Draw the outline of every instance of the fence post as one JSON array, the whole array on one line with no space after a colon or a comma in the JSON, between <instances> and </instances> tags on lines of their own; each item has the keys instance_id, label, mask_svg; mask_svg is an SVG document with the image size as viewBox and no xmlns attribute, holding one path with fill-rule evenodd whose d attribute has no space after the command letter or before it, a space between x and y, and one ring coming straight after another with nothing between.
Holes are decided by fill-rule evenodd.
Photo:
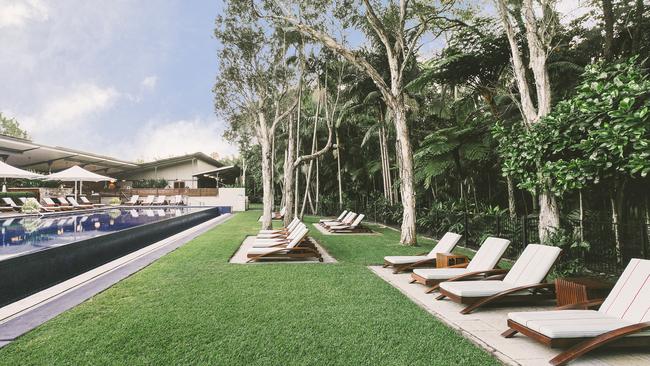
<instances>
[{"instance_id":1,"label":"fence post","mask_svg":"<svg viewBox=\"0 0 650 366\"><path fill-rule=\"evenodd\" d=\"M470 244L468 243L469 233L468 226L469 224L467 211L465 211L463 212L464 220L464 231L463 235L465 239L465 245L467 246Z\"/></svg>"},{"instance_id":2,"label":"fence post","mask_svg":"<svg viewBox=\"0 0 650 366\"><path fill-rule=\"evenodd\" d=\"M648 248L648 229L650 225L646 224L648 223L643 223L642 226L642 252L643 258L647 258L649 257Z\"/></svg>"},{"instance_id":3,"label":"fence post","mask_svg":"<svg viewBox=\"0 0 650 366\"><path fill-rule=\"evenodd\" d=\"M501 236L501 231L500 233L501 227L500 216L498 213L496 216L496 236L499 237Z\"/></svg>"},{"instance_id":4,"label":"fence post","mask_svg":"<svg viewBox=\"0 0 650 366\"><path fill-rule=\"evenodd\" d=\"M521 216L522 236L522 248L525 248L527 245L528 233L528 229L527 216L525 215L523 216Z\"/></svg>"}]
</instances>

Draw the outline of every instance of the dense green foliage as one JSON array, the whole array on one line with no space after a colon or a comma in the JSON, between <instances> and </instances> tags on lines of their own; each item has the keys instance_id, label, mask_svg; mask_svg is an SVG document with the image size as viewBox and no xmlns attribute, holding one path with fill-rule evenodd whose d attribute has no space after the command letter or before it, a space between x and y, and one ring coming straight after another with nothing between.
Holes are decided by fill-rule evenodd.
<instances>
[{"instance_id":1,"label":"dense green foliage","mask_svg":"<svg viewBox=\"0 0 650 366\"><path fill-rule=\"evenodd\" d=\"M165 188L168 186L168 182L164 179L142 179L144 180L139 180L133 181L132 186L132 188Z\"/></svg>"},{"instance_id":2,"label":"dense green foliage","mask_svg":"<svg viewBox=\"0 0 650 366\"><path fill-rule=\"evenodd\" d=\"M2 135L19 138L25 139L29 139L29 135L25 130L21 128L20 123L14 118L10 118L3 115L0 111L0 134Z\"/></svg>"},{"instance_id":3,"label":"dense green foliage","mask_svg":"<svg viewBox=\"0 0 650 366\"><path fill-rule=\"evenodd\" d=\"M426 312L367 269L366 264L379 264L384 254L415 254L423 249L398 246L399 232L381 228L379 236L323 236L313 229L314 236L340 261L336 264L296 264L240 265L226 263L246 235L256 233L260 210L240 214L74 309L59 316L0 350L0 365L101 364L130 364L319 365L365 365L372 364L395 365L497 365L498 361ZM421 240L429 248L431 241Z\"/></svg>"},{"instance_id":4,"label":"dense green foliage","mask_svg":"<svg viewBox=\"0 0 650 366\"><path fill-rule=\"evenodd\" d=\"M603 181L625 178L645 178L650 171L650 76L640 66L636 57L623 62L612 64L601 62L588 66L583 74L575 95L557 104L551 114L541 123L528 130L517 126L507 127L500 125L495 128L495 134L501 143L500 151L504 159L503 174L516 177L521 187L535 192L545 181L552 181L551 187L556 194L561 195Z\"/></svg>"}]
</instances>

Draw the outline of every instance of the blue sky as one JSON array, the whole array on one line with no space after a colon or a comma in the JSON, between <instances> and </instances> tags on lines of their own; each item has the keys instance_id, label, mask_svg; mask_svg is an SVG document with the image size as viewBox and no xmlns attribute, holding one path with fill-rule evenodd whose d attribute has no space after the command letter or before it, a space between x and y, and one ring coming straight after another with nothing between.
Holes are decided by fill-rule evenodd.
<instances>
[{"instance_id":1,"label":"blue sky","mask_svg":"<svg viewBox=\"0 0 650 366\"><path fill-rule=\"evenodd\" d=\"M132 160L158 158L198 151L209 153L217 152L222 156L235 154L237 149L220 139L225 124L214 115L212 89L216 71L216 41L212 35L214 19L221 6L219 1L209 0L178 1L170 0L123 0L101 1L63 0L55 1L33 0L0 0L0 101L0 111L19 120L37 142L86 150Z\"/></svg>"},{"instance_id":2,"label":"blue sky","mask_svg":"<svg viewBox=\"0 0 650 366\"><path fill-rule=\"evenodd\" d=\"M222 7L221 0L113 0L109 1L73 0L0 0L0 111L19 120L36 142L96 152L130 160L142 159L149 160L200 151L210 154L216 152L222 156L237 154L237 149L220 138L226 125L214 114L212 88L217 70L216 52L218 45L212 35L215 17ZM584 12L586 0L560 0L558 9L571 16ZM423 46L420 54L426 58L436 53L444 41L439 40ZM492 9L490 0L477 0L466 3L482 9ZM355 43L362 41L358 36L348 34L348 38Z\"/></svg>"}]
</instances>

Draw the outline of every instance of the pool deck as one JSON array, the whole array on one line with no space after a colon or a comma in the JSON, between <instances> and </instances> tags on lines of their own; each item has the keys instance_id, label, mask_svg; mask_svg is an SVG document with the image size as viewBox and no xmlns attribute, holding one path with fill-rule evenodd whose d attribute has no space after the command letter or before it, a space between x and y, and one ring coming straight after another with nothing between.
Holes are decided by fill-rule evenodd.
<instances>
[{"instance_id":1,"label":"pool deck","mask_svg":"<svg viewBox=\"0 0 650 366\"><path fill-rule=\"evenodd\" d=\"M410 284L410 273L393 274L391 268L383 268L379 266L367 267L378 276L399 290L412 301L453 329L457 331L474 343L488 351L506 365L534 366L549 365L549 360L559 354L560 350L551 349L524 336L518 335L510 339L503 338L500 334L507 329L506 323L507 313L515 311L553 310L553 306L525 307L491 307L465 315L458 313L464 307L449 300L434 300L438 293L426 294L424 286L417 284ZM650 365L650 353L646 350L628 350L622 351L606 349L602 352L595 352L577 359L570 365L616 366Z\"/></svg>"},{"instance_id":2,"label":"pool deck","mask_svg":"<svg viewBox=\"0 0 650 366\"><path fill-rule=\"evenodd\" d=\"M0 308L0 348L11 342L21 335L33 329L63 312L80 304L95 295L105 290L123 279L144 268L158 259L232 217L232 214L224 214L134 252L44 290L8 305Z\"/></svg>"}]
</instances>

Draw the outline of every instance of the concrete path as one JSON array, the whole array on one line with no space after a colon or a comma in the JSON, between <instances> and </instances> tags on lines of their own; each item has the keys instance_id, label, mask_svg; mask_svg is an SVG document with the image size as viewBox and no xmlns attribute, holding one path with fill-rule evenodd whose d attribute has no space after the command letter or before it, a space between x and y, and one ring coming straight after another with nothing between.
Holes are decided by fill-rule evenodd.
<instances>
[{"instance_id":1,"label":"concrete path","mask_svg":"<svg viewBox=\"0 0 650 366\"><path fill-rule=\"evenodd\" d=\"M510 339L501 338L500 333L507 329L506 321L508 313L514 311L552 310L552 306L540 307L501 307L487 308L468 315L463 315L458 312L464 307L448 300L436 301L437 294L426 294L424 286L417 284L410 284L410 273L393 274L391 269L378 266L369 266L370 270L395 287L417 304L479 346L485 349L505 364L510 365L535 366L549 365L548 361L558 354L560 350L553 350L524 336L518 335ZM607 350L586 356L574 361L571 365L582 365L613 366L650 365L650 351L622 351Z\"/></svg>"},{"instance_id":2,"label":"concrete path","mask_svg":"<svg viewBox=\"0 0 650 366\"><path fill-rule=\"evenodd\" d=\"M232 214L226 214L205 222L108 263L18 301L0 308L0 347L4 346L23 334L105 290L125 278L142 269L166 254L174 250L207 231L230 218Z\"/></svg>"},{"instance_id":3,"label":"concrete path","mask_svg":"<svg viewBox=\"0 0 650 366\"><path fill-rule=\"evenodd\" d=\"M319 262L317 259L303 260L279 259L274 258L264 261L259 261L247 263L248 259L246 256L247 251L252 247L255 241L255 236L248 236L234 255L230 258L230 263L239 264L260 264L283 263L337 263L336 259L329 254L325 249L312 238L311 239L315 244L316 247L323 257L323 262Z\"/></svg>"}]
</instances>

